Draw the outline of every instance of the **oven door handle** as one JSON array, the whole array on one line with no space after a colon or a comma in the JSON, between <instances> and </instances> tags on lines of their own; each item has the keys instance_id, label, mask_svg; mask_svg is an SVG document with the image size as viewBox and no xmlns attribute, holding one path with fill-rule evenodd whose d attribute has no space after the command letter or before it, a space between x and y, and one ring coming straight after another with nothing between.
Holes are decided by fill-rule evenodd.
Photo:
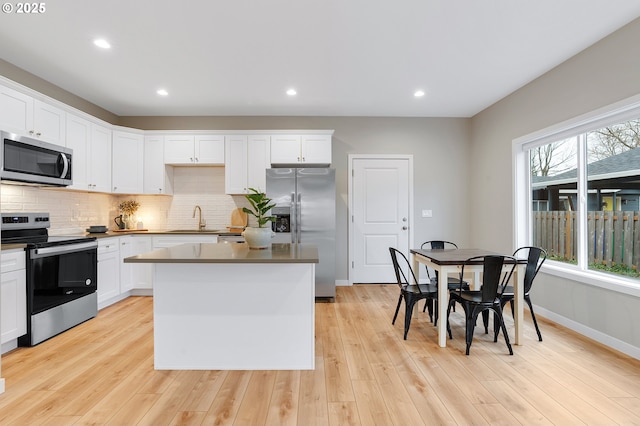
<instances>
[{"instance_id":1,"label":"oven door handle","mask_svg":"<svg viewBox=\"0 0 640 426\"><path fill-rule=\"evenodd\" d=\"M97 242L93 241L95 242L90 242L58 246L42 248L32 249L30 258L37 258L57 255L69 253L91 249L97 249Z\"/></svg>"}]
</instances>

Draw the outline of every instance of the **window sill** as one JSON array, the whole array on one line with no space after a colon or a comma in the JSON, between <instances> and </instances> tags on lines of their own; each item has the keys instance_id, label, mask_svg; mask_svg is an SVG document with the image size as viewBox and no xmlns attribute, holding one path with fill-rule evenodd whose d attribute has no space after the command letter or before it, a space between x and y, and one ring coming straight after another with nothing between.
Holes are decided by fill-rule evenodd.
<instances>
[{"instance_id":1,"label":"window sill","mask_svg":"<svg viewBox=\"0 0 640 426\"><path fill-rule=\"evenodd\" d=\"M572 265L567 265L560 262L547 261L542 267L540 272L574 281L625 294L636 297L640 297L640 280L622 277L590 270L588 271L581 270Z\"/></svg>"}]
</instances>

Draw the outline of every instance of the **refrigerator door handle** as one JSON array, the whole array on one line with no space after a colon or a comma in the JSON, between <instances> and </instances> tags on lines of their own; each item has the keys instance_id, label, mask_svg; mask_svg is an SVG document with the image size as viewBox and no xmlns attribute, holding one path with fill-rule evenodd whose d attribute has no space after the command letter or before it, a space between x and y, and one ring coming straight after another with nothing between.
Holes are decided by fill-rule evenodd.
<instances>
[{"instance_id":1,"label":"refrigerator door handle","mask_svg":"<svg viewBox=\"0 0 640 426\"><path fill-rule=\"evenodd\" d=\"M301 200L301 193L298 193L298 197L296 210L297 216L297 221L296 219L297 225L296 229L297 231L297 243L301 243L301 233L302 225L301 221L302 217Z\"/></svg>"},{"instance_id":2,"label":"refrigerator door handle","mask_svg":"<svg viewBox=\"0 0 640 426\"><path fill-rule=\"evenodd\" d=\"M297 228L298 224L296 219L297 217L297 207L295 199L295 193L292 191L290 201L291 199L290 210L290 227L291 243L295 243L296 237Z\"/></svg>"}]
</instances>

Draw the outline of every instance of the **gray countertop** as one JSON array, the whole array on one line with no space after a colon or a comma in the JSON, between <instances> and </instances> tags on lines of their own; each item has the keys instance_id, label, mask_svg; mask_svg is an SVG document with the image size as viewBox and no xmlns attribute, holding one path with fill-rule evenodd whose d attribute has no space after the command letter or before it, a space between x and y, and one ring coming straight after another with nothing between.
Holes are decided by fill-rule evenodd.
<instances>
[{"instance_id":1,"label":"gray countertop","mask_svg":"<svg viewBox=\"0 0 640 426\"><path fill-rule=\"evenodd\" d=\"M124 259L124 263L318 263L318 251L316 246L304 244L278 243L273 243L270 249L255 250L249 249L247 243L187 243L130 257Z\"/></svg>"},{"instance_id":2,"label":"gray countertop","mask_svg":"<svg viewBox=\"0 0 640 426\"><path fill-rule=\"evenodd\" d=\"M191 230L173 230L169 231L163 230L116 230L118 231L110 230L105 233L87 233L84 235L99 238L103 238L116 237L128 235L206 235L229 236L239 236L242 234L239 233L220 230L207 230L203 231Z\"/></svg>"},{"instance_id":3,"label":"gray countertop","mask_svg":"<svg viewBox=\"0 0 640 426\"><path fill-rule=\"evenodd\" d=\"M96 237L97 239L117 237L128 235L189 235L205 235L228 236L240 236L240 233L223 231L224 230L207 230L203 231L193 230L173 230L169 231L163 230L146 230L142 231L138 230L129 230L117 231L109 230L108 232L102 233L88 233L78 234L83 236ZM22 249L26 248L26 244L2 244L0 250Z\"/></svg>"}]
</instances>

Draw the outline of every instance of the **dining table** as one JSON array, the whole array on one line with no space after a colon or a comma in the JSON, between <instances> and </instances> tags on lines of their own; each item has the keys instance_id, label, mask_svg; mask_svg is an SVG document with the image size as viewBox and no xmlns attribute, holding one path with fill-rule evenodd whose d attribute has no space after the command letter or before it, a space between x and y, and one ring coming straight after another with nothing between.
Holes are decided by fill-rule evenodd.
<instances>
[{"instance_id":1,"label":"dining table","mask_svg":"<svg viewBox=\"0 0 640 426\"><path fill-rule=\"evenodd\" d=\"M470 248L462 248L458 249L410 249L412 267L419 281L419 263L438 272L438 311L441 318L437 325L438 331L438 343L440 347L446 347L447 328L446 330L447 321L446 314L449 301L448 276L452 275L459 276L462 266L467 259L478 256L497 255L503 254L484 249ZM515 331L514 342L517 346L522 344L523 331L524 279L526 264L526 259L518 259L512 280L514 288L514 317ZM465 276L468 271L472 279L465 278L472 289L478 289L481 281L481 274L483 266L481 262L465 265ZM504 270L512 269L513 263L505 260Z\"/></svg>"}]
</instances>

